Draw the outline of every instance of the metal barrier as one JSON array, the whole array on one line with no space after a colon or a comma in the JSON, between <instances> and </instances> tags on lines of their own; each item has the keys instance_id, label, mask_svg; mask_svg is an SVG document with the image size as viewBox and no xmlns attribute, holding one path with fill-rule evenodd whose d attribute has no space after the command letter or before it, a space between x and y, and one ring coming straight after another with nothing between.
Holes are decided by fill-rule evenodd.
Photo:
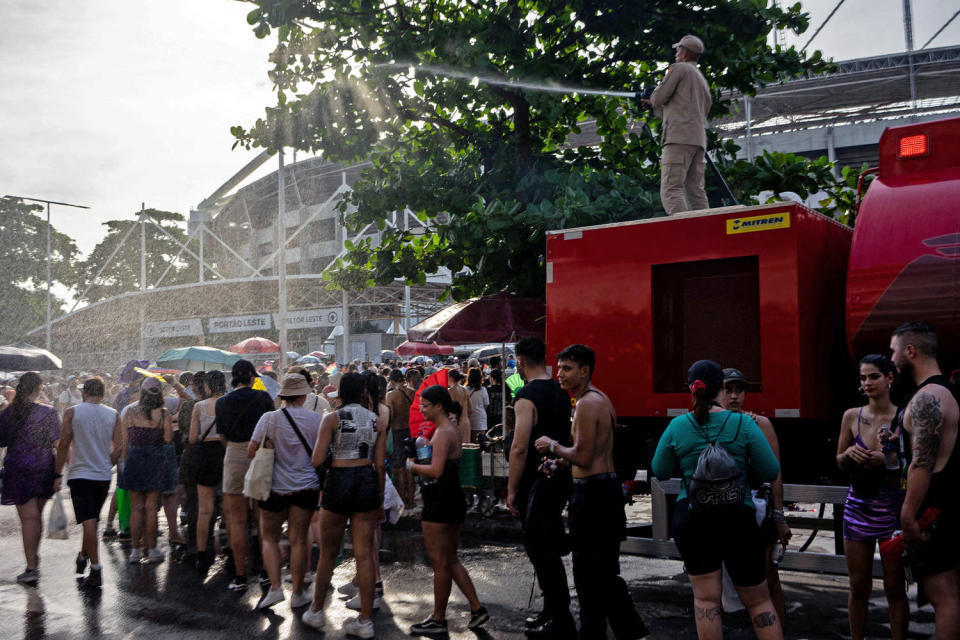
<instances>
[{"instance_id":1,"label":"metal barrier","mask_svg":"<svg viewBox=\"0 0 960 640\"><path fill-rule=\"evenodd\" d=\"M676 478L661 482L652 477L650 481L652 504L652 538L628 537L621 545L621 553L675 559L681 559L670 534L668 496L676 496L681 485L680 479ZM844 575L848 573L844 556L824 553L791 551L789 546L779 567L786 569ZM844 486L804 485L784 484L784 502L795 502L843 504L849 490ZM879 558L874 558L873 577L882 577L882 568ZM789 518L788 522L794 527L805 519Z\"/></svg>"}]
</instances>

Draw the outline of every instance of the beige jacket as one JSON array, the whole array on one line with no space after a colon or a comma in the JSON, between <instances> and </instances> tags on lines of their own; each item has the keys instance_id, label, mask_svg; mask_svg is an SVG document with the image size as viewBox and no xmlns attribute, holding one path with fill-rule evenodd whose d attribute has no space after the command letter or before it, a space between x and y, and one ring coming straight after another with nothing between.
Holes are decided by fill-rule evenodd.
<instances>
[{"instance_id":1,"label":"beige jacket","mask_svg":"<svg viewBox=\"0 0 960 640\"><path fill-rule=\"evenodd\" d=\"M712 102L707 81L694 64L687 62L677 62L670 66L663 81L653 92L650 99L652 105L663 120L663 128L661 136L661 144L687 144L706 148L706 136L707 116Z\"/></svg>"}]
</instances>

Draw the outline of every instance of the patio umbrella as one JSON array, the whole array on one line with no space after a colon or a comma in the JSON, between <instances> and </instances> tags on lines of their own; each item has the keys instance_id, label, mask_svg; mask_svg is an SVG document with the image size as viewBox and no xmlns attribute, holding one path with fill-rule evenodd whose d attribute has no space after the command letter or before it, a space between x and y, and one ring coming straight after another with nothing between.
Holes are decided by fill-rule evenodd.
<instances>
[{"instance_id":1,"label":"patio umbrella","mask_svg":"<svg viewBox=\"0 0 960 640\"><path fill-rule=\"evenodd\" d=\"M264 338L255 336L244 340L230 347L228 351L241 354L279 353L279 345L271 340Z\"/></svg>"},{"instance_id":2,"label":"patio umbrella","mask_svg":"<svg viewBox=\"0 0 960 640\"><path fill-rule=\"evenodd\" d=\"M404 356L413 355L451 355L455 352L452 346L444 345L439 345L435 342L425 343L406 341L398 346L395 350L396 354Z\"/></svg>"},{"instance_id":3,"label":"patio umbrella","mask_svg":"<svg viewBox=\"0 0 960 640\"><path fill-rule=\"evenodd\" d=\"M44 371L62 368L62 362L58 357L47 350L22 342L12 345L0 346L0 370L21 371Z\"/></svg>"},{"instance_id":4,"label":"patio umbrella","mask_svg":"<svg viewBox=\"0 0 960 640\"><path fill-rule=\"evenodd\" d=\"M542 301L531 298L521 298L505 292L471 299L447 307L409 329L407 335L409 340L419 342L436 342L445 344L498 343L514 342L525 337L544 338L544 328L542 320L545 316L545 305Z\"/></svg>"},{"instance_id":5,"label":"patio umbrella","mask_svg":"<svg viewBox=\"0 0 960 640\"><path fill-rule=\"evenodd\" d=\"M242 359L239 354L204 346L187 347L171 349L156 359L156 364L165 368L194 371L203 370L229 370L233 364Z\"/></svg>"}]
</instances>

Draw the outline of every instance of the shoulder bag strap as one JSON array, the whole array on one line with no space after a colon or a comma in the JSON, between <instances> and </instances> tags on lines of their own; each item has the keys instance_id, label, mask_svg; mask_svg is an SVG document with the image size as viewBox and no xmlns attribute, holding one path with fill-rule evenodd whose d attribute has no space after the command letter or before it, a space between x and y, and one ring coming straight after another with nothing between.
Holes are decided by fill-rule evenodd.
<instances>
[{"instance_id":1,"label":"shoulder bag strap","mask_svg":"<svg viewBox=\"0 0 960 640\"><path fill-rule=\"evenodd\" d=\"M202 437L201 436L200 441L201 443L206 440L212 430L216 424L217 419L214 415L214 419L210 426L206 431ZM203 411L201 408L201 412Z\"/></svg>"},{"instance_id":2,"label":"shoulder bag strap","mask_svg":"<svg viewBox=\"0 0 960 640\"><path fill-rule=\"evenodd\" d=\"M308 456L312 458L313 450L309 445L286 408L283 408L282 411L285 416L294 430L297 436L308 453Z\"/></svg>"}]
</instances>

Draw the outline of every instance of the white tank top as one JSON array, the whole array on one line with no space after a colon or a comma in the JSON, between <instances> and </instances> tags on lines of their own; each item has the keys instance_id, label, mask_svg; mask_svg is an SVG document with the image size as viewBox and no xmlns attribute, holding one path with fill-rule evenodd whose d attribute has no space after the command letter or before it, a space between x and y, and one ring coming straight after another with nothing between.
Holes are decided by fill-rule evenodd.
<instances>
[{"instance_id":1,"label":"white tank top","mask_svg":"<svg viewBox=\"0 0 960 640\"><path fill-rule=\"evenodd\" d=\"M117 411L104 405L84 402L73 407L74 416L72 421L73 443L73 452L68 479L82 479L104 481L110 481L113 466L110 456L113 434L116 423Z\"/></svg>"}]
</instances>

